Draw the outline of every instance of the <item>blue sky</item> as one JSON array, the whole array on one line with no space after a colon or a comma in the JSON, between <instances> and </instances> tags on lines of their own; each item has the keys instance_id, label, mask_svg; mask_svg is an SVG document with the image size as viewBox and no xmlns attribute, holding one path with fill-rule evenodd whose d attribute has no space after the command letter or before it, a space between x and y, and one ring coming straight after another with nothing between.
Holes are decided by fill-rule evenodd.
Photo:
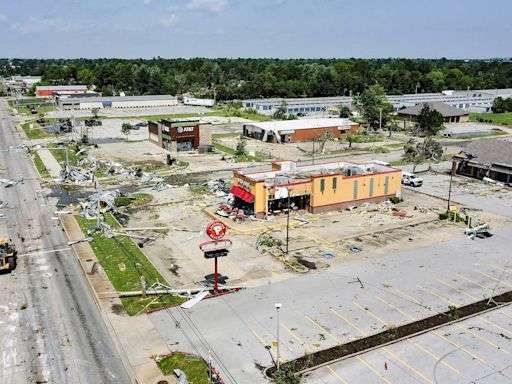
<instances>
[{"instance_id":1,"label":"blue sky","mask_svg":"<svg viewBox=\"0 0 512 384\"><path fill-rule=\"evenodd\" d=\"M275 57L281 58L358 57L418 57L479 58L512 56L512 1L508 0L243 0L0 0L0 57L91 57L149 58L159 56L167 58L182 57Z\"/></svg>"}]
</instances>

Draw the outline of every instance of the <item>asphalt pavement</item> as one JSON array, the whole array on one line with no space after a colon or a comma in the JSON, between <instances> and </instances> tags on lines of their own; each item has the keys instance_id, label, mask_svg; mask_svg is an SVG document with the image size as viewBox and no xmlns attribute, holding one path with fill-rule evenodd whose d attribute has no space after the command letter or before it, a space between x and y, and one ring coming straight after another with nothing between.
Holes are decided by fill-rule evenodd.
<instances>
[{"instance_id":1,"label":"asphalt pavement","mask_svg":"<svg viewBox=\"0 0 512 384\"><path fill-rule=\"evenodd\" d=\"M0 275L0 338L2 359L0 357L0 382L16 384L37 383L131 383L130 378L104 323L102 316L95 302L81 270L54 213L56 209L54 200L46 196L45 189L41 186L36 172L26 152L14 149L22 143L7 112L5 101L0 100L0 178L17 179L23 175L25 181L9 188L0 185L0 199L8 204L2 211L4 217L0 218L0 234L5 234L12 238L19 252L18 267L13 273Z\"/></svg>"}]
</instances>

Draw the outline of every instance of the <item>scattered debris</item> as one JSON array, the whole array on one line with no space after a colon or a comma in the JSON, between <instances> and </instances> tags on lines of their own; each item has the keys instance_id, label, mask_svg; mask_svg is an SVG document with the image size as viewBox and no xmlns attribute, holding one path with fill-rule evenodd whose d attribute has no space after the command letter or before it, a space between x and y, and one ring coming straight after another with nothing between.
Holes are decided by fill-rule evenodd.
<instances>
[{"instance_id":1,"label":"scattered debris","mask_svg":"<svg viewBox=\"0 0 512 384\"><path fill-rule=\"evenodd\" d=\"M335 258L335 255L334 254L329 252L326 252L322 255L328 260L330 260Z\"/></svg>"},{"instance_id":2,"label":"scattered debris","mask_svg":"<svg viewBox=\"0 0 512 384\"><path fill-rule=\"evenodd\" d=\"M358 247L351 247L350 250L352 253L358 253L362 251L362 249Z\"/></svg>"}]
</instances>

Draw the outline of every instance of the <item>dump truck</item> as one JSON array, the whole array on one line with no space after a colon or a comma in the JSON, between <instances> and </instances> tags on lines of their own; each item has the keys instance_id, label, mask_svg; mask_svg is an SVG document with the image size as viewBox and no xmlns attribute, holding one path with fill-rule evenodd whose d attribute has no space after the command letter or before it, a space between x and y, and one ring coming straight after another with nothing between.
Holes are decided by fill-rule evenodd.
<instances>
[{"instance_id":1,"label":"dump truck","mask_svg":"<svg viewBox=\"0 0 512 384\"><path fill-rule=\"evenodd\" d=\"M17 254L16 248L10 239L6 237L0 237L0 271L5 271L3 270L11 271L16 268Z\"/></svg>"}]
</instances>

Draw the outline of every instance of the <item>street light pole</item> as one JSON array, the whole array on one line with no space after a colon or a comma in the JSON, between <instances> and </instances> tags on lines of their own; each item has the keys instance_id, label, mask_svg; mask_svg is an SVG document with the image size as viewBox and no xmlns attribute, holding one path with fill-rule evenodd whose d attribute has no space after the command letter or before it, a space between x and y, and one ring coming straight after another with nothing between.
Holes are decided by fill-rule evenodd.
<instances>
[{"instance_id":1,"label":"street light pole","mask_svg":"<svg viewBox=\"0 0 512 384\"><path fill-rule=\"evenodd\" d=\"M290 200L290 190L288 187L287 192L287 198L288 204L287 217L286 236L286 255L288 255L288 253L289 247L288 249L289 241L289 227L290 211L291 207L289 206L291 205Z\"/></svg>"},{"instance_id":2,"label":"street light pole","mask_svg":"<svg viewBox=\"0 0 512 384\"><path fill-rule=\"evenodd\" d=\"M450 208L451 193L452 187L452 182L454 170L454 163L452 163L452 167L450 173L450 177L449 190L447 206L447 212L449 212Z\"/></svg>"},{"instance_id":3,"label":"street light pole","mask_svg":"<svg viewBox=\"0 0 512 384\"><path fill-rule=\"evenodd\" d=\"M278 372L280 369L280 329L279 312L282 305L281 303L276 303L275 306L276 310L277 330L277 347L276 362L276 366Z\"/></svg>"}]
</instances>

